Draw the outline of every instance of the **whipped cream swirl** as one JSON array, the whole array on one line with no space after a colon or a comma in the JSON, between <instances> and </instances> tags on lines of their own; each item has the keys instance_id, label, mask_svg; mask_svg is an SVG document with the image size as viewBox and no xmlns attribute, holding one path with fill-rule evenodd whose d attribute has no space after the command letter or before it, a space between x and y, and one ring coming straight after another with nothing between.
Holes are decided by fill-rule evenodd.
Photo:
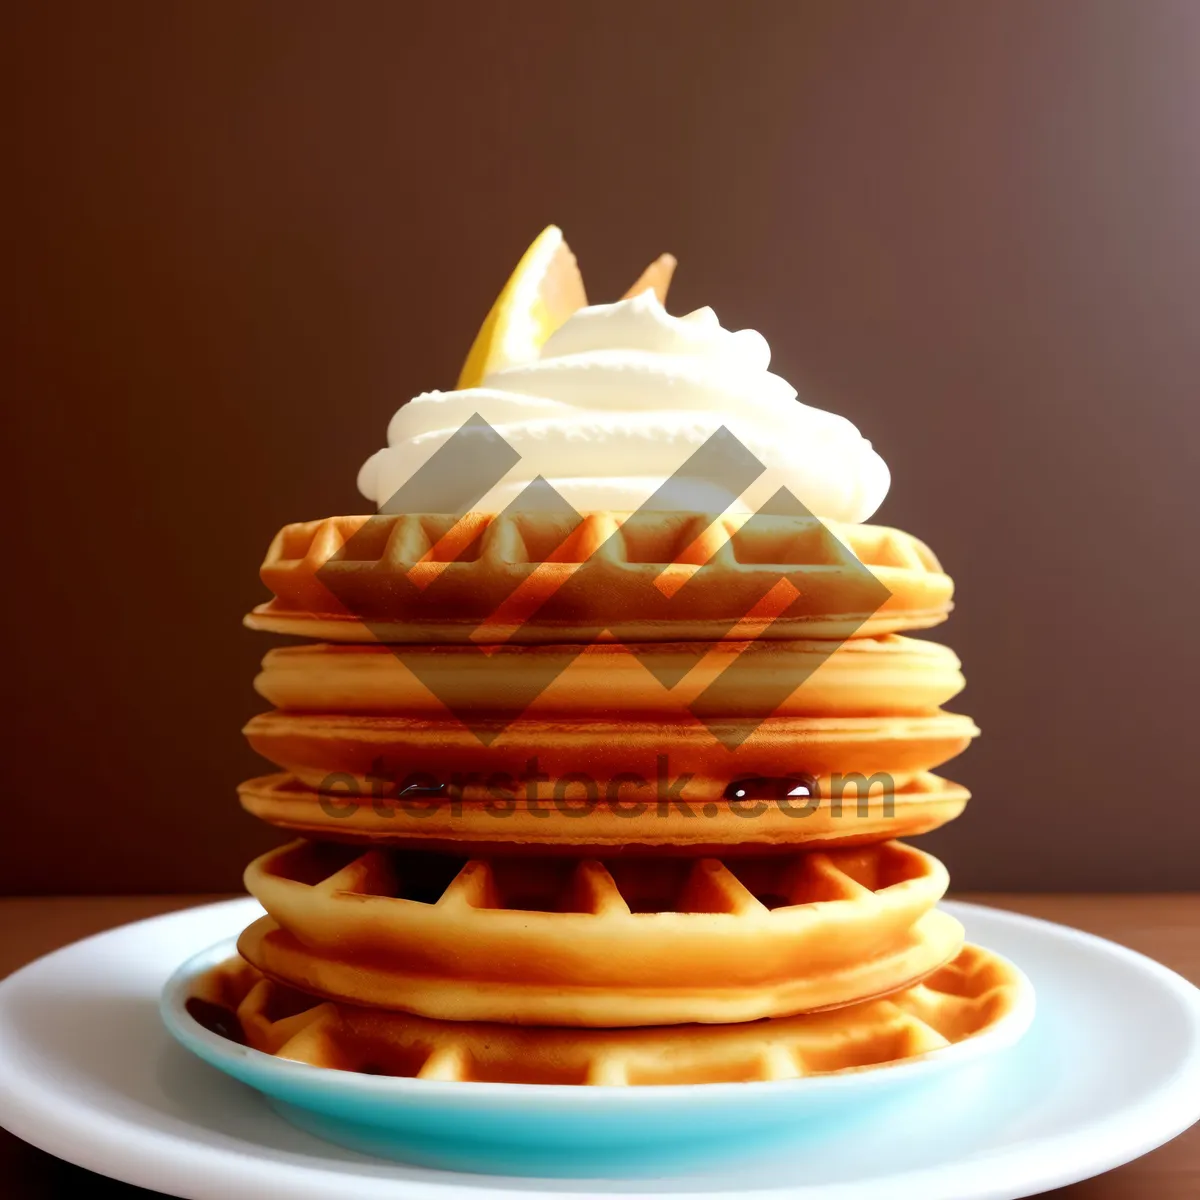
<instances>
[{"instance_id":1,"label":"whipped cream swirl","mask_svg":"<svg viewBox=\"0 0 1200 1200\"><path fill-rule=\"evenodd\" d=\"M867 521L882 501L891 482L887 465L848 419L798 402L795 389L769 370L770 348L759 332L724 330L710 307L677 318L668 314L651 290L626 300L579 309L547 340L538 359L491 373L478 388L420 394L398 410L388 426L388 444L364 463L357 481L363 495L380 507L465 423L478 413L521 457L477 507L499 512L540 474L579 511L637 509L722 425L762 463L765 471L738 496L716 483L695 484L682 507L695 512L754 511L784 486L818 517L847 522Z\"/></svg>"}]
</instances>

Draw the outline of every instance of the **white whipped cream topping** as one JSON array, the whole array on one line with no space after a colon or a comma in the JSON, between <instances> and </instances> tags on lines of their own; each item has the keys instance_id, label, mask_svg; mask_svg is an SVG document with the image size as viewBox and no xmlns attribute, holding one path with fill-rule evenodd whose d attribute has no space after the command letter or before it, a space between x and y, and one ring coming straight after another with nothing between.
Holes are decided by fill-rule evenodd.
<instances>
[{"instance_id":1,"label":"white whipped cream topping","mask_svg":"<svg viewBox=\"0 0 1200 1200\"><path fill-rule=\"evenodd\" d=\"M725 331L710 307L672 318L650 290L627 300L579 309L547 340L537 360L491 373L478 388L421 394L399 409L388 426L388 446L376 452L361 468L357 483L363 495L380 507L472 416L479 413L521 457L477 508L499 512L540 474L577 510L635 510L721 426L728 428L767 469L739 496L719 486L693 488L684 507L695 512L752 511L785 486L816 516L846 522L867 521L882 501L891 482L887 465L848 419L798 402L795 389L768 370L771 348L755 330Z\"/></svg>"}]
</instances>

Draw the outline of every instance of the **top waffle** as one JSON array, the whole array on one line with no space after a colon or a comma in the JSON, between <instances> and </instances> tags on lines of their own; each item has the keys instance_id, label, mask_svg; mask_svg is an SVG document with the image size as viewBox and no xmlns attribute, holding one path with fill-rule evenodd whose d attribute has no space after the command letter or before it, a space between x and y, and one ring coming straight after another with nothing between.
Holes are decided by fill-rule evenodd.
<instances>
[{"instance_id":1,"label":"top waffle","mask_svg":"<svg viewBox=\"0 0 1200 1200\"><path fill-rule=\"evenodd\" d=\"M739 638L846 638L928 627L943 621L951 608L952 582L927 546L904 532L879 526L843 525L797 516L592 513L578 520L555 513L500 514L470 513L463 517L421 514L338 517L286 526L273 540L260 575L275 597L246 617L252 628L346 642L590 642L606 636L631 641Z\"/></svg>"}]
</instances>

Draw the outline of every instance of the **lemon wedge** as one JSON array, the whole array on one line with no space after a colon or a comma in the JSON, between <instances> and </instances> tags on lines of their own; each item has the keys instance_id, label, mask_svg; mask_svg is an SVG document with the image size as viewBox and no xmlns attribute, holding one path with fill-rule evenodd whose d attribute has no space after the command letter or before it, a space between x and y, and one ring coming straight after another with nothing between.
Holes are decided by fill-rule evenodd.
<instances>
[{"instance_id":1,"label":"lemon wedge","mask_svg":"<svg viewBox=\"0 0 1200 1200\"><path fill-rule=\"evenodd\" d=\"M587 303L583 282L574 256L557 226L549 225L535 240L526 251L490 310L471 347L457 382L459 389L479 386L487 375L504 367L534 360L549 337L569 316Z\"/></svg>"},{"instance_id":2,"label":"lemon wedge","mask_svg":"<svg viewBox=\"0 0 1200 1200\"><path fill-rule=\"evenodd\" d=\"M621 299L629 299L648 290L653 290L661 304L665 304L668 289L678 262L673 255L664 253L651 263Z\"/></svg>"}]
</instances>

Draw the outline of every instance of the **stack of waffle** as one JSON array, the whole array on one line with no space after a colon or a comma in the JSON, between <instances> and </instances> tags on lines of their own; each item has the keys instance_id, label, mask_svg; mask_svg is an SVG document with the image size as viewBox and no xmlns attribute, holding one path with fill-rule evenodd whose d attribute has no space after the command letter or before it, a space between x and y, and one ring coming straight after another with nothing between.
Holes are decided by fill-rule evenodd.
<instances>
[{"instance_id":1,"label":"stack of waffle","mask_svg":"<svg viewBox=\"0 0 1200 1200\"><path fill-rule=\"evenodd\" d=\"M241 936L242 963L212 977L209 1000L237 1010L245 1040L267 1053L343 1069L428 1078L627 1085L785 1078L892 1062L977 1034L1010 1009L1017 982L1004 961L964 943L961 924L937 908L949 879L931 855L894 839L935 828L963 811L967 792L930 771L965 748L976 731L970 720L941 708L964 684L952 651L900 633L937 624L949 612L952 584L926 546L899 531L790 516L750 518L598 513L570 523L546 514L339 518L286 527L274 540L261 574L274 597L247 618L251 627L320 640L269 652L256 687L276 708L248 724L249 742L284 771L242 785L242 804L257 817L302 836L250 864L245 881L268 913Z\"/></svg>"}]
</instances>

